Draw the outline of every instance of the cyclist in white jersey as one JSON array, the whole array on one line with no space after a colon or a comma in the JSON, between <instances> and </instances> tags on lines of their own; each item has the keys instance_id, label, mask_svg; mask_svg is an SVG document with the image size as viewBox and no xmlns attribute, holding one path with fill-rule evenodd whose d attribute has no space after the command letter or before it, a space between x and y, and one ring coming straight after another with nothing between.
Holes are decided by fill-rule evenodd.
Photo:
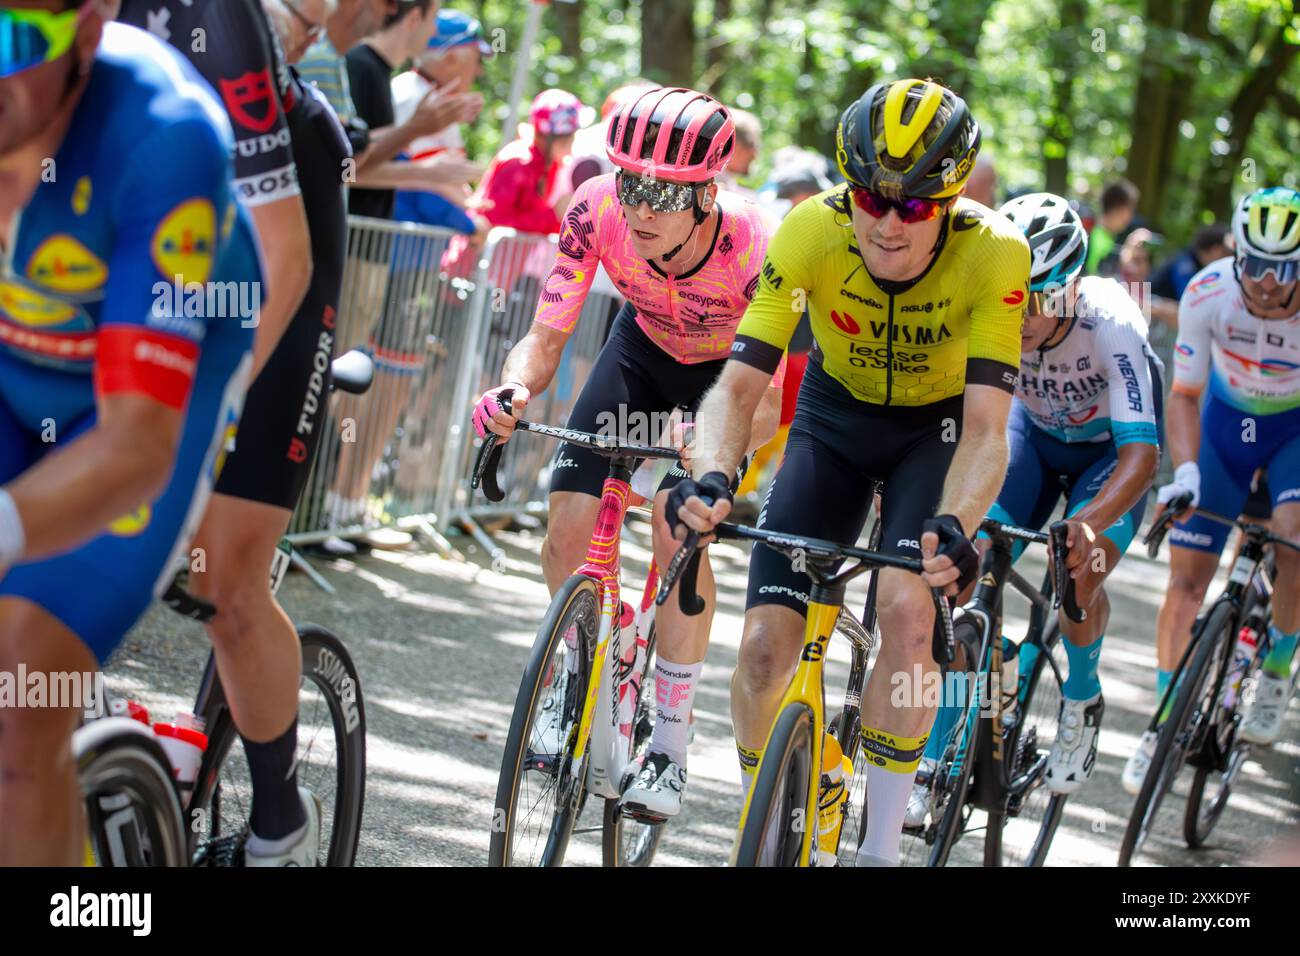
<instances>
[{"instance_id":1,"label":"cyclist in white jersey","mask_svg":"<svg viewBox=\"0 0 1300 956\"><path fill-rule=\"evenodd\" d=\"M1047 524L1064 493L1066 519L1070 526L1068 565L1079 605L1089 612L1082 623L1059 616L1068 662L1058 732L1047 764L1046 783L1056 793L1075 793L1092 774L1104 705L1097 665L1110 608L1103 584L1135 536L1158 465L1159 363L1147 344L1147 325L1137 305L1115 281L1098 277L1079 278L1086 256L1086 232L1066 199L1045 192L1018 197L998 210L1024 231L1032 253L1030 292L1022 333L1022 357L1008 429L1009 465L1002 489L989 515L999 521L1037 529ZM930 777L956 722L960 706L947 700L938 713L909 803L906 825L924 826ZM1004 640L1004 655L1018 658L1020 675L1031 673L1037 648Z\"/></svg>"},{"instance_id":2,"label":"cyclist in white jersey","mask_svg":"<svg viewBox=\"0 0 1300 956\"><path fill-rule=\"evenodd\" d=\"M1300 192L1287 188L1264 188L1243 197L1233 217L1235 256L1212 262L1194 277L1181 296L1173 388L1168 410L1169 448L1176 467L1174 482L1159 489L1161 506L1184 492L1191 493L1193 504L1229 518L1240 514L1256 468L1267 468L1274 533L1291 540L1300 539L1300 293ZM1171 531L1171 569L1168 590L1157 621L1158 691L1161 696L1189 639L1191 628L1214 574L1229 528L1195 515ZM1272 601L1273 623L1269 630L1269 653L1242 725L1243 738L1263 745L1277 740L1291 691L1290 664L1300 630L1300 555L1280 547L1274 551L1278 575ZM1154 751L1157 734L1148 731L1126 767L1121 782L1130 793L1137 793ZM1207 383L1210 390L1202 408L1197 408Z\"/></svg>"}]
</instances>

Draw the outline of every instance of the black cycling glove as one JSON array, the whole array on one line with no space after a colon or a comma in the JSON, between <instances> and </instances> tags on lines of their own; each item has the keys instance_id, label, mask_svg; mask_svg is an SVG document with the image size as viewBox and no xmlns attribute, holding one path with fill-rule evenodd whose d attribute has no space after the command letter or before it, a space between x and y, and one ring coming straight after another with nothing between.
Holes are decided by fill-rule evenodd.
<instances>
[{"instance_id":1,"label":"black cycling glove","mask_svg":"<svg viewBox=\"0 0 1300 956\"><path fill-rule=\"evenodd\" d=\"M947 556L958 569L959 577L956 583L960 592L976 579L979 567L979 555L973 543L966 535L958 518L950 513L925 520L922 526L922 533L933 532L940 538L935 557Z\"/></svg>"},{"instance_id":2,"label":"black cycling glove","mask_svg":"<svg viewBox=\"0 0 1300 956\"><path fill-rule=\"evenodd\" d=\"M667 502L665 517L671 532L675 533L678 527L684 524L678 516L678 511L690 497L697 496L707 504L711 505L724 498L728 501L733 501L733 495L727 475L719 471L712 471L702 476L698 481L688 478L678 482L670 492Z\"/></svg>"}]
</instances>

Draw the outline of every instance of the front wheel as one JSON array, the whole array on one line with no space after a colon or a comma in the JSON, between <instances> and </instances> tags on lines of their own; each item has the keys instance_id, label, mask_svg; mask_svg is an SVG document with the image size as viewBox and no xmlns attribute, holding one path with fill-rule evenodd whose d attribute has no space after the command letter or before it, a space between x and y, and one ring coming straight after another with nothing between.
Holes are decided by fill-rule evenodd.
<instances>
[{"instance_id":1,"label":"front wheel","mask_svg":"<svg viewBox=\"0 0 1300 956\"><path fill-rule=\"evenodd\" d=\"M605 867L647 867L651 865L666 824L646 822L623 815L620 798L607 798L604 802L602 826L602 860ZM655 631L652 623L639 682L639 690L633 718L631 751L634 767L644 758L653 729L655 708L652 673L655 648Z\"/></svg>"},{"instance_id":2,"label":"front wheel","mask_svg":"<svg viewBox=\"0 0 1300 956\"><path fill-rule=\"evenodd\" d=\"M1232 645L1234 636L1231 632L1236 610L1229 601L1218 603L1192 638L1198 644L1190 661L1181 674L1174 675L1179 687L1170 715L1160 729L1156 748L1131 814L1121 846L1118 865L1127 867L1146 841L1161 804L1191 751L1195 749L1199 725L1208 715L1213 702L1207 707L1204 700L1212 690L1217 663Z\"/></svg>"},{"instance_id":3,"label":"front wheel","mask_svg":"<svg viewBox=\"0 0 1300 956\"><path fill-rule=\"evenodd\" d=\"M989 814L985 844L984 866L1042 866L1062 817L1067 796L1050 792L1044 782L1047 760L1056 737L1063 694L1062 674L1068 666L1058 622L1052 621L1044 634L1032 667L1019 694L1019 715L1014 732L1008 738L1012 752L1007 774L1005 812ZM1019 653L1026 654L1026 646L1022 644Z\"/></svg>"},{"instance_id":4,"label":"front wheel","mask_svg":"<svg viewBox=\"0 0 1300 956\"><path fill-rule=\"evenodd\" d=\"M578 729L590 676L599 623L600 593L598 582L588 577L574 574L556 592L540 628L519 688L501 765L490 839L489 866L560 866L586 797L585 768L572 766Z\"/></svg>"},{"instance_id":5,"label":"front wheel","mask_svg":"<svg viewBox=\"0 0 1300 956\"><path fill-rule=\"evenodd\" d=\"M813 789L813 764L814 722L812 709L802 703L790 703L779 714L765 747L763 760L754 783L744 827L740 835L736 858L736 867L784 867L800 865L806 840L815 840L817 820L808 818L808 808Z\"/></svg>"}]
</instances>

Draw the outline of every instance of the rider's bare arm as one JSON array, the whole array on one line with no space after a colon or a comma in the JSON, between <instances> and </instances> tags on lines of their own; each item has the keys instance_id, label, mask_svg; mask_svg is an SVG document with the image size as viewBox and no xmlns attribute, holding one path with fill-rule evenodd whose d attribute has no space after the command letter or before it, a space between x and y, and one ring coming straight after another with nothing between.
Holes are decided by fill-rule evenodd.
<instances>
[{"instance_id":1,"label":"rider's bare arm","mask_svg":"<svg viewBox=\"0 0 1300 956\"><path fill-rule=\"evenodd\" d=\"M746 452L753 451L770 441L776 434L779 428L782 399L782 388L769 385L755 410L751 425L749 444Z\"/></svg>"},{"instance_id":2,"label":"rider's bare arm","mask_svg":"<svg viewBox=\"0 0 1300 956\"><path fill-rule=\"evenodd\" d=\"M1198 461L1200 438L1200 412L1198 396L1189 391L1185 391L1176 386L1166 402L1165 417L1167 438L1171 459L1175 466L1188 462Z\"/></svg>"},{"instance_id":3,"label":"rider's bare arm","mask_svg":"<svg viewBox=\"0 0 1300 956\"><path fill-rule=\"evenodd\" d=\"M548 387L558 368L569 334L534 321L529 331L515 346L508 355L503 367L501 381L523 384L532 395L537 395Z\"/></svg>"},{"instance_id":4,"label":"rider's bare arm","mask_svg":"<svg viewBox=\"0 0 1300 956\"><path fill-rule=\"evenodd\" d=\"M1118 447L1116 467L1095 497L1074 515L1072 520L1087 523L1095 532L1100 533L1122 518L1149 489L1156 476L1159 460L1158 448L1154 445L1135 442Z\"/></svg>"},{"instance_id":5,"label":"rider's bare arm","mask_svg":"<svg viewBox=\"0 0 1300 956\"><path fill-rule=\"evenodd\" d=\"M780 389L771 388L771 375L755 367L729 359L716 382L706 395L696 416L696 451L692 475L697 478L714 470L731 476L747 451L757 446L755 428L761 424L760 406L765 400L771 402L775 396L776 410L779 419Z\"/></svg>"},{"instance_id":6,"label":"rider's bare arm","mask_svg":"<svg viewBox=\"0 0 1300 956\"><path fill-rule=\"evenodd\" d=\"M936 513L956 515L967 535L973 535L996 498L1005 477L1009 453L1006 438L1006 426L1012 398L1011 393L997 387L968 384L964 392L961 434L948 471L940 504Z\"/></svg>"},{"instance_id":7,"label":"rider's bare arm","mask_svg":"<svg viewBox=\"0 0 1300 956\"><path fill-rule=\"evenodd\" d=\"M173 468L184 421L184 412L140 394L119 394L100 398L97 423L89 432L46 455L4 489L10 492L21 518L26 540L24 561L38 560L75 548L101 533L113 521L131 513L158 495L166 486Z\"/></svg>"}]
</instances>

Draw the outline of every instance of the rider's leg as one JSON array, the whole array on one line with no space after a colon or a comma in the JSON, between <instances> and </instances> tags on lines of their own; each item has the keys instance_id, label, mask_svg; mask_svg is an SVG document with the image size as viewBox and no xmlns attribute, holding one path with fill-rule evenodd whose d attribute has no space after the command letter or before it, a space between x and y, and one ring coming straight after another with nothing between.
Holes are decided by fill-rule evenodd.
<instances>
[{"instance_id":1,"label":"rider's leg","mask_svg":"<svg viewBox=\"0 0 1300 956\"><path fill-rule=\"evenodd\" d=\"M776 711L796 668L804 634L805 615L783 604L763 604L749 609L746 614L736 669L731 680L731 714L742 770L742 784L747 795L776 715Z\"/></svg>"},{"instance_id":2,"label":"rider's leg","mask_svg":"<svg viewBox=\"0 0 1300 956\"><path fill-rule=\"evenodd\" d=\"M665 754L684 769L686 763L689 722L693 698L707 650L710 628L715 608L715 584L706 550L701 556L696 590L706 607L698 616L685 616L676 600L670 600L656 610L655 628L657 637L655 673L657 715L648 750ZM655 496L652 524L654 531L653 549L658 568L666 567L679 545L661 519L669 492L665 488Z\"/></svg>"},{"instance_id":3,"label":"rider's leg","mask_svg":"<svg viewBox=\"0 0 1300 956\"><path fill-rule=\"evenodd\" d=\"M547 532L541 551L542 570L549 590L553 595L584 561L589 547L600 506L600 499L592 494L566 491L553 491L550 496Z\"/></svg>"},{"instance_id":4,"label":"rider's leg","mask_svg":"<svg viewBox=\"0 0 1300 956\"><path fill-rule=\"evenodd\" d=\"M0 865L75 866L81 864L85 835L85 821L70 740L82 714L81 707L32 706L19 706L16 699L0 702ZM53 690L57 683L49 678L57 672L91 675L99 670L92 652L73 632L47 611L23 598L0 597L0 672L15 680L21 666L29 677L26 683L12 686L17 695L26 697L33 675L46 675L46 686Z\"/></svg>"},{"instance_id":5,"label":"rider's leg","mask_svg":"<svg viewBox=\"0 0 1300 956\"><path fill-rule=\"evenodd\" d=\"M1170 547L1170 573L1165 598L1158 613L1156 624L1158 668L1171 674L1190 640L1191 629L1207 590L1218 568L1219 551L1209 552L1176 545Z\"/></svg>"},{"instance_id":6,"label":"rider's leg","mask_svg":"<svg viewBox=\"0 0 1300 956\"><path fill-rule=\"evenodd\" d=\"M249 849L256 855L262 841L279 841L293 834L306 823L306 813L298 791L296 770L298 690L302 669L301 651L295 628L270 592L269 570L277 545L287 528L292 513L287 509L223 494L213 495L193 543L190 581L193 592L215 604L218 614L207 627L234 722L241 736L248 759L253 788L250 823L255 839Z\"/></svg>"},{"instance_id":7,"label":"rider's leg","mask_svg":"<svg viewBox=\"0 0 1300 956\"><path fill-rule=\"evenodd\" d=\"M882 641L880 651L863 696L862 720L864 749L872 755L866 765L869 812L866 833L858 852L859 864L896 865L903 821L917 766L921 758L934 716L934 706L928 706L924 690L937 679L938 669L931 652L935 610L930 592L918 576L894 568L880 571L877 604Z\"/></svg>"},{"instance_id":8,"label":"rider's leg","mask_svg":"<svg viewBox=\"0 0 1300 956\"><path fill-rule=\"evenodd\" d=\"M1300 553L1282 546L1273 546L1278 574L1272 599L1273 630L1271 651L1263 665L1268 672L1279 677L1290 677L1290 661L1294 653L1300 628ZM1300 542L1300 501L1283 504L1274 510L1274 533L1289 541Z\"/></svg>"}]
</instances>

